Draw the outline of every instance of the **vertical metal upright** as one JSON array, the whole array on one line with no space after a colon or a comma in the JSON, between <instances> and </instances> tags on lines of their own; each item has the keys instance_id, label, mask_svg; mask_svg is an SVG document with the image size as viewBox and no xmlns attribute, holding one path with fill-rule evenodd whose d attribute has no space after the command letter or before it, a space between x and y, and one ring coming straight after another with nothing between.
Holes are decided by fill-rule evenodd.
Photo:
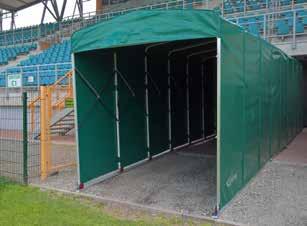
<instances>
[{"instance_id":1,"label":"vertical metal upright","mask_svg":"<svg viewBox=\"0 0 307 226\"><path fill-rule=\"evenodd\" d=\"M45 180L47 178L51 163L50 160L50 142L49 135L50 137L49 124L48 102L48 87L44 86L41 86L40 91L40 127L41 135L40 133L41 149L41 180Z\"/></svg>"},{"instance_id":2,"label":"vertical metal upright","mask_svg":"<svg viewBox=\"0 0 307 226\"><path fill-rule=\"evenodd\" d=\"M25 91L22 96L23 106L23 182L24 184L28 184L28 139L27 114L27 94Z\"/></svg>"},{"instance_id":3,"label":"vertical metal upright","mask_svg":"<svg viewBox=\"0 0 307 226\"><path fill-rule=\"evenodd\" d=\"M115 52L113 53L114 69L114 78L115 96L115 105L116 123L116 133L117 149L118 167L118 168L121 172L123 169L121 163L120 156L121 158L120 145L120 125L119 106L119 101L118 82L118 78L117 59L117 53Z\"/></svg>"},{"instance_id":4,"label":"vertical metal upright","mask_svg":"<svg viewBox=\"0 0 307 226\"><path fill-rule=\"evenodd\" d=\"M186 104L187 110L186 108L187 124L187 139L189 144L191 143L190 134L190 88L189 90L190 83L189 64L189 60L187 57L186 62Z\"/></svg>"},{"instance_id":5,"label":"vertical metal upright","mask_svg":"<svg viewBox=\"0 0 307 226\"><path fill-rule=\"evenodd\" d=\"M202 110L201 108L202 114L202 138L205 138L206 137L205 130L205 79L204 75L205 71L204 64L203 62L201 65L201 87L202 85L201 94L201 106Z\"/></svg>"},{"instance_id":6,"label":"vertical metal upright","mask_svg":"<svg viewBox=\"0 0 307 226\"><path fill-rule=\"evenodd\" d=\"M169 135L169 149L172 150L172 116L171 99L171 65L170 54L168 57L168 119Z\"/></svg>"},{"instance_id":7,"label":"vertical metal upright","mask_svg":"<svg viewBox=\"0 0 307 226\"><path fill-rule=\"evenodd\" d=\"M221 152L220 154L221 148L221 62L221 38L217 38L217 87L217 134L216 138L217 146L217 158L216 156L217 165L216 169L217 171L217 175L216 180L217 180L216 184L217 184L216 188L217 200L216 199L217 203L216 205L218 211L219 210L221 199L220 193L221 189L220 178L221 178L220 171L221 164L220 160Z\"/></svg>"},{"instance_id":8,"label":"vertical metal upright","mask_svg":"<svg viewBox=\"0 0 307 226\"><path fill-rule=\"evenodd\" d=\"M146 123L146 134L147 154L149 159L151 159L150 144L150 138L149 121L149 103L148 86L148 58L147 51L145 51L144 63L145 71L144 86L145 84L145 105Z\"/></svg>"}]
</instances>

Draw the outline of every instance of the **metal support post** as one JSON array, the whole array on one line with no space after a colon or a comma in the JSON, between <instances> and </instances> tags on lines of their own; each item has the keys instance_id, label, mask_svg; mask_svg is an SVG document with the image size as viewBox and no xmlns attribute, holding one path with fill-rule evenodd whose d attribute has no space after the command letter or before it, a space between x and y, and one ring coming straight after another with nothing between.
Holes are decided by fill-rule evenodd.
<instances>
[{"instance_id":1,"label":"metal support post","mask_svg":"<svg viewBox=\"0 0 307 226\"><path fill-rule=\"evenodd\" d=\"M23 94L23 182L24 184L28 184L28 136L27 117L27 94L25 91Z\"/></svg>"},{"instance_id":2,"label":"metal support post","mask_svg":"<svg viewBox=\"0 0 307 226\"><path fill-rule=\"evenodd\" d=\"M123 171L123 166L122 168L121 163L120 156L121 158L120 145L120 133L119 108L119 101L118 82L118 77L117 58L117 54L115 51L113 55L114 65L114 78L115 96L115 107L116 121L116 125L117 149L118 165L118 169L121 171Z\"/></svg>"}]
</instances>

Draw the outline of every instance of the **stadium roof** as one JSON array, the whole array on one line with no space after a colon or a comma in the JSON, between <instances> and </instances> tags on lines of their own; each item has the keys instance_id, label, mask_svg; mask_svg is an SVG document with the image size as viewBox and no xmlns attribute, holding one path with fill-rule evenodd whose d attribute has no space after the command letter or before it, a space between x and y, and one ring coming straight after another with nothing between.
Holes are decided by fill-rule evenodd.
<instances>
[{"instance_id":1,"label":"stadium roof","mask_svg":"<svg viewBox=\"0 0 307 226\"><path fill-rule=\"evenodd\" d=\"M12 11L16 11L29 7L38 3L42 1L43 0L1 0L0 3L0 8L5 10Z\"/></svg>"}]
</instances>

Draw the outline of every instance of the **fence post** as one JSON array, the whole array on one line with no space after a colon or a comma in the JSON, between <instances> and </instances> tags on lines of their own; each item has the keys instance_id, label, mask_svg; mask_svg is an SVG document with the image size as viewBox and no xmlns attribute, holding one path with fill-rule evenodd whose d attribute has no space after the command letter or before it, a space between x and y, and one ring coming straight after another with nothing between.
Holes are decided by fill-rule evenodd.
<instances>
[{"instance_id":1,"label":"fence post","mask_svg":"<svg viewBox=\"0 0 307 226\"><path fill-rule=\"evenodd\" d=\"M50 123L49 119L48 106L48 102L50 97L48 95L48 87L44 86L40 86L40 101L41 99L40 106L40 133L41 149L41 180L45 180L47 178L49 171L51 167L50 145L50 138L49 123Z\"/></svg>"},{"instance_id":2,"label":"fence post","mask_svg":"<svg viewBox=\"0 0 307 226\"><path fill-rule=\"evenodd\" d=\"M24 184L28 184L28 139L27 114L27 93L25 92L23 92L22 101L23 99L23 180Z\"/></svg>"}]
</instances>

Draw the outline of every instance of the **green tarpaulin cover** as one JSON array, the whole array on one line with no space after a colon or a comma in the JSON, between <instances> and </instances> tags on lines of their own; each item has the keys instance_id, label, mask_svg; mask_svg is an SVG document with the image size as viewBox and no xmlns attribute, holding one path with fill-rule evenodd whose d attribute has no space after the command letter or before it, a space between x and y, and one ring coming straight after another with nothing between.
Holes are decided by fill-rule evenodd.
<instances>
[{"instance_id":1,"label":"green tarpaulin cover","mask_svg":"<svg viewBox=\"0 0 307 226\"><path fill-rule=\"evenodd\" d=\"M286 55L282 51L260 38L247 33L244 29L223 19L213 11L201 10L171 10L167 11L136 11L89 27L76 32L72 37L72 47L75 58L75 67L80 68L96 76L97 85L100 77L107 73L105 69L112 71L109 65L112 64L112 54L105 54L103 59L109 58L109 62L104 60L91 50L108 49L122 47L161 42L217 37L221 39L220 54L220 96L216 97L220 100L220 115L219 121L220 137L219 141L220 149L217 157L219 174L217 176L219 208L223 207L259 170L272 156L282 149L302 129L302 67L295 59ZM108 128L112 131L112 137L105 138L111 148L115 145L114 140L114 126L104 121L112 118L107 115L103 118L104 112L99 115L93 115L88 125L79 126L79 156L81 162L88 160L88 165L81 165L80 176L83 182L116 169L116 164L111 165L109 160L104 163L99 162L99 158L103 158L103 154L97 149L98 156L93 163L89 162L93 154L90 150L95 148L95 137L89 135L90 131L99 125L105 126L103 134L109 137ZM77 115L80 120L85 102L89 101L90 91L84 91L81 79L76 79L77 106L81 113ZM99 170L88 172L103 164L110 165L109 170ZM108 93L107 100L113 108L112 93ZM144 74L140 74L140 81L144 78ZM111 158L116 159L115 155ZM126 59L130 61L134 59Z\"/></svg>"}]
</instances>

